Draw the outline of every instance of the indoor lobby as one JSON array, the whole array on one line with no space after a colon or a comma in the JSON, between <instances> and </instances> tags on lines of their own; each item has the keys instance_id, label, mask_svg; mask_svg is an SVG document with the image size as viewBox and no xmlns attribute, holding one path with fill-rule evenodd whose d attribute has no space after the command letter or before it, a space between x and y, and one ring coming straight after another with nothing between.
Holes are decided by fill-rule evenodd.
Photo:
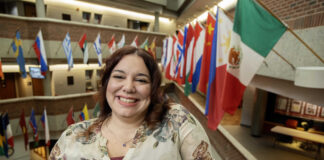
<instances>
[{"instance_id":1,"label":"indoor lobby","mask_svg":"<svg viewBox=\"0 0 324 160\"><path fill-rule=\"evenodd\" d=\"M292 1L276 0L96 0L18 0L14 1L0 1L0 156L0 160L10 159L15 160L36 160L47 159L61 135L69 126L100 117L100 106L101 90L107 83L101 81L105 74L106 61L116 50L130 45L146 50L158 65L162 79L158 90L164 93L162 97L170 102L180 104L198 120L209 137L212 159L237 160L285 160L289 159L300 160L324 160L324 0L298 0Z\"/></svg>"}]
</instances>

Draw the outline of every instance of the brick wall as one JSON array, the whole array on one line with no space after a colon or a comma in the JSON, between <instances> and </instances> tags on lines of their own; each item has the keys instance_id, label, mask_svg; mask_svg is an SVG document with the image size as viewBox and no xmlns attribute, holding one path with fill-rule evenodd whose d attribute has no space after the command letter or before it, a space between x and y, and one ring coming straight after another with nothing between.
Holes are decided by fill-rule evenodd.
<instances>
[{"instance_id":1,"label":"brick wall","mask_svg":"<svg viewBox=\"0 0 324 160\"><path fill-rule=\"evenodd\" d=\"M291 29L301 29L313 27L320 26L324 25L324 0L261 0L263 4L269 8L273 13L273 14L277 16L288 25Z\"/></svg>"},{"instance_id":2,"label":"brick wall","mask_svg":"<svg viewBox=\"0 0 324 160\"><path fill-rule=\"evenodd\" d=\"M134 30L126 29L122 29L96 25L82 25L82 23L77 23L43 20L44 21L25 18L26 19L17 19L10 17L0 17L0 38L14 38L17 30L19 30L21 34L21 39L27 39L34 40L40 28L42 32L44 40L48 40L63 41L67 32L69 32L72 42L74 41L76 42L80 40L81 36L85 33L87 33L87 41L93 42L99 32L101 36L101 43L107 43L110 39L113 34L115 34L115 39L118 43L124 33L125 35L126 44L130 44L133 40L136 35L138 35L138 42L141 43L147 38L149 38L149 45L155 36L156 40L156 46L162 47L162 41L165 35L157 33L142 32Z\"/></svg>"}]
</instances>

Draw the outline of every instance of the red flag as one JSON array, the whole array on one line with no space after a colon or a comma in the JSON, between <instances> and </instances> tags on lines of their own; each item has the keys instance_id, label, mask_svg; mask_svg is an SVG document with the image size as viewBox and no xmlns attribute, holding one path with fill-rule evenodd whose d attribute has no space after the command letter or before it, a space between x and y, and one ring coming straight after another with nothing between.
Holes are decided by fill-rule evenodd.
<instances>
[{"instance_id":1,"label":"red flag","mask_svg":"<svg viewBox=\"0 0 324 160\"><path fill-rule=\"evenodd\" d=\"M86 40L86 34L84 34L79 42L79 45L82 50L83 51L85 47L84 48L84 44Z\"/></svg>"},{"instance_id":2,"label":"red flag","mask_svg":"<svg viewBox=\"0 0 324 160\"><path fill-rule=\"evenodd\" d=\"M2 69L2 63L0 58L0 76L3 81L4 79L4 75Z\"/></svg>"},{"instance_id":3,"label":"red flag","mask_svg":"<svg viewBox=\"0 0 324 160\"><path fill-rule=\"evenodd\" d=\"M20 117L19 124L22 130L22 132L24 136L25 151L26 149L27 151L28 141L28 135L26 123L25 118L24 110L23 109Z\"/></svg>"},{"instance_id":4,"label":"red flag","mask_svg":"<svg viewBox=\"0 0 324 160\"><path fill-rule=\"evenodd\" d=\"M67 116L66 119L68 126L75 123L74 119L73 118L73 106L72 106L69 111Z\"/></svg>"},{"instance_id":5,"label":"red flag","mask_svg":"<svg viewBox=\"0 0 324 160\"><path fill-rule=\"evenodd\" d=\"M199 87L198 87L200 91L206 94L207 93L206 91L207 87L210 63L211 55L212 42L213 38L215 24L216 20L214 16L210 13L208 13L208 15L206 25L206 26L205 44L201 67Z\"/></svg>"},{"instance_id":6,"label":"red flag","mask_svg":"<svg viewBox=\"0 0 324 160\"><path fill-rule=\"evenodd\" d=\"M182 51L184 46L183 47L184 39L184 34L182 30L179 30L177 37L178 39L178 45L176 51L177 63L175 71L175 80L180 86L181 84L181 78L179 72L180 74L181 65L179 61L181 54ZM182 60L183 62L183 57Z\"/></svg>"},{"instance_id":7,"label":"red flag","mask_svg":"<svg viewBox=\"0 0 324 160\"><path fill-rule=\"evenodd\" d=\"M108 42L108 46L110 53L111 54L115 52L117 45L116 47L115 35L112 35L111 40Z\"/></svg>"},{"instance_id":8,"label":"red flag","mask_svg":"<svg viewBox=\"0 0 324 160\"><path fill-rule=\"evenodd\" d=\"M169 36L168 39L168 43L167 47L168 45L167 52L167 57L165 71L165 77L170 80L172 79L172 76L170 74L171 63L171 59L173 55L173 49L174 41L173 43L174 39L173 38Z\"/></svg>"}]
</instances>

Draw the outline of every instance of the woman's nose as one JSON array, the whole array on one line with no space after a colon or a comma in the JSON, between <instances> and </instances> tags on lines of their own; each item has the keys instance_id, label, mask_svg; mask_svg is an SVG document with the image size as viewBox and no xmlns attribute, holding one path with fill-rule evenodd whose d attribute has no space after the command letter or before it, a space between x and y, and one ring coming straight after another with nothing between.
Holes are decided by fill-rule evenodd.
<instances>
[{"instance_id":1,"label":"woman's nose","mask_svg":"<svg viewBox=\"0 0 324 160\"><path fill-rule=\"evenodd\" d=\"M123 87L123 91L127 93L135 93L136 91L135 86L133 81L129 79L126 79Z\"/></svg>"}]
</instances>

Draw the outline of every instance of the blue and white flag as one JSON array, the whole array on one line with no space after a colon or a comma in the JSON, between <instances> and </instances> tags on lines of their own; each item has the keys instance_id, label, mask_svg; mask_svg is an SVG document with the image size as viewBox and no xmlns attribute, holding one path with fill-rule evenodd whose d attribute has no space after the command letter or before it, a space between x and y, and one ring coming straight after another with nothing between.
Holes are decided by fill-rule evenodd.
<instances>
[{"instance_id":1,"label":"blue and white flag","mask_svg":"<svg viewBox=\"0 0 324 160\"><path fill-rule=\"evenodd\" d=\"M102 64L102 57L101 46L100 33L98 33L97 38L95 40L94 44L94 48L97 54L98 58L98 63L100 67Z\"/></svg>"},{"instance_id":2,"label":"blue and white flag","mask_svg":"<svg viewBox=\"0 0 324 160\"><path fill-rule=\"evenodd\" d=\"M69 33L67 33L65 39L64 39L62 44L63 46L64 51L67 58L68 65L69 71L72 67L73 69L73 58L72 54L71 39Z\"/></svg>"}]
</instances>

